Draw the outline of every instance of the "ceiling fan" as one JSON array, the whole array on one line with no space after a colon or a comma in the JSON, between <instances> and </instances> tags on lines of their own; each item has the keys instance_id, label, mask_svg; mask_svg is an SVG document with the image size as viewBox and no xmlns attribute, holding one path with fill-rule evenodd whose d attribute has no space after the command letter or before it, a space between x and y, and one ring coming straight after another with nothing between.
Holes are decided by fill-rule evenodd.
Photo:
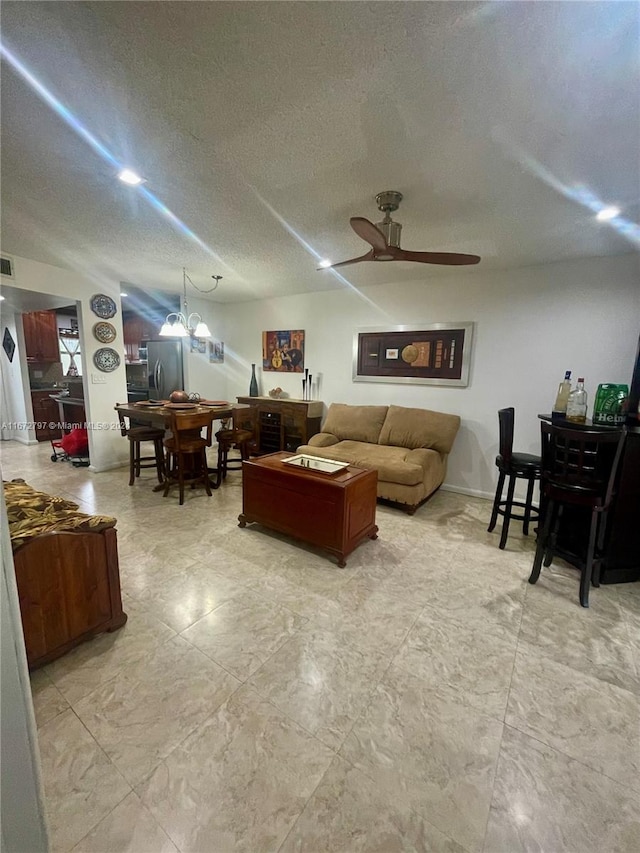
<instances>
[{"instance_id":1,"label":"ceiling fan","mask_svg":"<svg viewBox=\"0 0 640 853\"><path fill-rule=\"evenodd\" d=\"M392 220L390 213L398 209L404 195L397 191L385 191L376 195L376 201L379 210L385 214L382 222L375 224L362 217L352 217L349 222L357 235L372 247L365 255L322 267L319 269L331 269L364 261L409 261L445 265L466 265L477 264L480 260L480 256L467 254L435 252L415 252L400 248L401 224Z\"/></svg>"}]
</instances>

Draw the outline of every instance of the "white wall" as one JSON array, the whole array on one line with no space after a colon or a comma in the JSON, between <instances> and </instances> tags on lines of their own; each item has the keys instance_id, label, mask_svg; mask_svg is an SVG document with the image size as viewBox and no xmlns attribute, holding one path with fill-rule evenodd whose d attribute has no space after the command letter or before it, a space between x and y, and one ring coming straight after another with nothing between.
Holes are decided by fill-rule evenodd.
<instances>
[{"instance_id":1,"label":"white wall","mask_svg":"<svg viewBox=\"0 0 640 853\"><path fill-rule=\"evenodd\" d=\"M116 403L127 401L120 291L119 282L93 277L89 274L65 269L19 257L13 255L15 276L11 283L12 287L64 297L79 304L78 318L80 330L80 345L85 367L85 407L87 419L94 427L89 429L89 449L92 470L101 471L127 463L128 446L117 429L97 429L96 424L117 425L118 420L113 408ZM90 304L91 298L95 293L103 293L112 297L118 306L118 313L108 321L116 327L117 337L112 346L121 354L121 366L111 373L104 373L93 367L93 355L101 346L92 333L93 325L100 320L91 310ZM101 384L93 384L93 377L101 379Z\"/></svg>"},{"instance_id":2,"label":"white wall","mask_svg":"<svg viewBox=\"0 0 640 853\"><path fill-rule=\"evenodd\" d=\"M11 424L26 424L32 420L32 411L30 397L24 393L25 384L28 389L28 372L22 327L22 323L16 324L16 315L12 312L0 308L0 335L4 335L4 329L8 328L16 345L12 362L10 362L4 350L0 353L1 403L0 417L2 424L0 432L2 440L16 440L27 444L36 443L35 430L21 429Z\"/></svg>"},{"instance_id":3,"label":"white wall","mask_svg":"<svg viewBox=\"0 0 640 853\"><path fill-rule=\"evenodd\" d=\"M2 566L0 581L0 660L1 666L0 717L1 728L0 739L0 820L2 853L44 853L48 850L43 793L36 728L25 649L4 495L3 489L0 498L0 555Z\"/></svg>"},{"instance_id":4,"label":"white wall","mask_svg":"<svg viewBox=\"0 0 640 853\"><path fill-rule=\"evenodd\" d=\"M446 482L449 488L492 497L496 481L494 461L498 448L497 409L512 404L516 410L515 450L539 453L540 433L537 413L549 412L565 370L570 369L574 380L584 375L591 411L597 385L602 382L630 382L640 326L640 272L637 254L608 258L592 258L503 271L454 274L431 278L428 272L416 282L372 287L358 292L347 290L278 298L258 302L226 306L226 340L234 345L226 367L227 383L225 399L248 393L251 362L261 363L261 331L271 329L305 329L305 366L321 380L318 398L326 402L406 405L459 414L463 422L451 455ZM469 384L468 388L352 382L352 339L358 327L474 320L475 332ZM278 384L293 397L301 397L301 376L269 372L259 377L262 394Z\"/></svg>"},{"instance_id":5,"label":"white wall","mask_svg":"<svg viewBox=\"0 0 640 853\"><path fill-rule=\"evenodd\" d=\"M185 390L191 393L196 392L203 398L215 400L226 399L228 370L234 355L227 351L227 346L225 342L225 362L221 364L209 362L209 340L206 344L206 353L192 352L189 339L185 339L183 347ZM189 295L188 305L190 313L195 312L199 313L213 335L210 340L224 341L225 318L227 306L212 303L210 300L194 299Z\"/></svg>"}]
</instances>

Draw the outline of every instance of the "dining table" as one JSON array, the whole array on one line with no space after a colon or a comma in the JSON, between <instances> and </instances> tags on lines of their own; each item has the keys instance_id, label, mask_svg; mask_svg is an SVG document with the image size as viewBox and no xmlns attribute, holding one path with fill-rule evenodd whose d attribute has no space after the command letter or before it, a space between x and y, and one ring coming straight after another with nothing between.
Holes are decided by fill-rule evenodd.
<instances>
[{"instance_id":1,"label":"dining table","mask_svg":"<svg viewBox=\"0 0 640 853\"><path fill-rule=\"evenodd\" d=\"M131 422L153 426L161 429L170 430L172 415L207 413L211 415L211 421L220 420L224 423L232 418L235 412L251 408L246 404L230 403L225 401L205 402L182 404L172 404L167 400L157 404L150 404L146 401L122 404L117 404L114 408L116 412L129 418ZM208 467L210 487L214 489L218 488L220 484L217 467ZM164 484L159 484L154 487L153 491L159 491L164 490Z\"/></svg>"}]
</instances>

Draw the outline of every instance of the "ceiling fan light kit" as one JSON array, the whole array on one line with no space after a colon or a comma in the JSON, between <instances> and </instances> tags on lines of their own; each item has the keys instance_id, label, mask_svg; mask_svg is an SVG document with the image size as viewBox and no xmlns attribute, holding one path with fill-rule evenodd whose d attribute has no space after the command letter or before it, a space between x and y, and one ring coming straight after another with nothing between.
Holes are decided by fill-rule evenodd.
<instances>
[{"instance_id":1,"label":"ceiling fan light kit","mask_svg":"<svg viewBox=\"0 0 640 853\"><path fill-rule=\"evenodd\" d=\"M384 219L375 225L364 217L352 217L349 222L355 233L372 247L365 255L322 267L319 269L330 269L365 261L406 261L444 265L468 265L477 264L480 260L480 256L467 254L435 252L417 252L401 249L400 244L402 225L391 218L391 213L397 210L403 198L402 192L394 191L384 191L376 194L376 202L380 211L384 213Z\"/></svg>"}]
</instances>

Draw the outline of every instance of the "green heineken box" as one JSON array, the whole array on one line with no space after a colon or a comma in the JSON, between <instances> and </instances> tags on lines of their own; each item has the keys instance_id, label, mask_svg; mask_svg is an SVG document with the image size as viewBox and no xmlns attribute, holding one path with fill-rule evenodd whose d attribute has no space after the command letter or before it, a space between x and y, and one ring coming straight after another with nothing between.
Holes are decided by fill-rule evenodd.
<instances>
[{"instance_id":1,"label":"green heineken box","mask_svg":"<svg viewBox=\"0 0 640 853\"><path fill-rule=\"evenodd\" d=\"M592 420L593 424L608 425L616 425L625 422L629 391L627 384L618 384L606 383L599 385L596 395Z\"/></svg>"}]
</instances>

